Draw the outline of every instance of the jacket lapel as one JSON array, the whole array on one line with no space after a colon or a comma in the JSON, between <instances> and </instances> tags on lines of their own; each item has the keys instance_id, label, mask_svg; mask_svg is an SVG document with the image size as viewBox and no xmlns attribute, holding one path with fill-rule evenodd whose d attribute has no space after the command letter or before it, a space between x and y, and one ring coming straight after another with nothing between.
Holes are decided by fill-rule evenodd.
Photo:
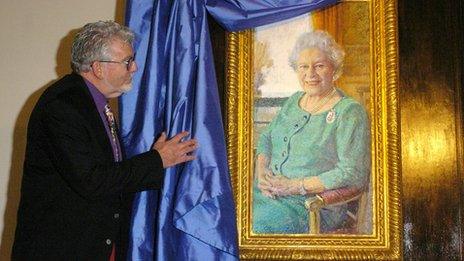
<instances>
[{"instance_id":1,"label":"jacket lapel","mask_svg":"<svg viewBox=\"0 0 464 261\"><path fill-rule=\"evenodd\" d=\"M104 152L106 156L105 160L110 161L114 161L113 153L110 141L106 132L104 124L97 109L94 101L89 90L82 77L76 74L73 74L70 76L75 77L75 86L71 93L71 100L74 104L73 105L75 106L88 122L95 138Z\"/></svg>"}]
</instances>

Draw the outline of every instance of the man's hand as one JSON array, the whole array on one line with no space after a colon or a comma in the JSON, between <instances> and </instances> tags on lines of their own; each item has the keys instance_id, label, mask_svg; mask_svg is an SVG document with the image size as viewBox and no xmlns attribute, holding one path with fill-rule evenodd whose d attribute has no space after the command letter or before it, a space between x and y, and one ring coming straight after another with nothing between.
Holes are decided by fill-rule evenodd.
<instances>
[{"instance_id":1,"label":"man's hand","mask_svg":"<svg viewBox=\"0 0 464 261\"><path fill-rule=\"evenodd\" d=\"M166 168L173 166L177 164L195 159L195 156L191 153L198 147L197 140L193 139L182 141L183 138L189 135L189 133L185 131L178 134L168 141L166 134L163 132L153 146L153 149L158 151L161 157L163 163L163 167Z\"/></svg>"}]
</instances>

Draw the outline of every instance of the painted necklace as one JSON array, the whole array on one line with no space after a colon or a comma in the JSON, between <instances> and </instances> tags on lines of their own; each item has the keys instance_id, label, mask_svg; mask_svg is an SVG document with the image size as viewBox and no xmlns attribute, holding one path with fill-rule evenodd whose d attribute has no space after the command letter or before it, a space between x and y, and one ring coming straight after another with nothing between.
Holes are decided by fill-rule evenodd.
<instances>
[{"instance_id":1,"label":"painted necklace","mask_svg":"<svg viewBox=\"0 0 464 261\"><path fill-rule=\"evenodd\" d=\"M314 107L310 110L309 111L310 114L313 114L317 112L325 105L331 100L336 92L336 89L334 88L333 87L332 91L328 92L327 93L324 97L320 99ZM308 97L306 97L306 99L305 103L307 103Z\"/></svg>"}]
</instances>

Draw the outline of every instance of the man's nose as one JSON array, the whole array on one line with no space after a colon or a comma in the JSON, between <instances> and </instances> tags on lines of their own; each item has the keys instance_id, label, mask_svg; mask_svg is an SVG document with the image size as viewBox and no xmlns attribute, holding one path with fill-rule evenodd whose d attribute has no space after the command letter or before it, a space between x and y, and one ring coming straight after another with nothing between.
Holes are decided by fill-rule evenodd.
<instances>
[{"instance_id":1,"label":"man's nose","mask_svg":"<svg viewBox=\"0 0 464 261\"><path fill-rule=\"evenodd\" d=\"M130 69L132 69L129 71L133 72L137 71L138 67L136 62L134 60L133 63Z\"/></svg>"}]
</instances>

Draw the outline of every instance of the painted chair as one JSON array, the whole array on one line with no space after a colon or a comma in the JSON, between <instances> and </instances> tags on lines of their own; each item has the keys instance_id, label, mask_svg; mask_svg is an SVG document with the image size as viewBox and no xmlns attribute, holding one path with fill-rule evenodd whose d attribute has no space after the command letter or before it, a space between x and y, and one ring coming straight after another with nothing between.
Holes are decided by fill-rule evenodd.
<instances>
[{"instance_id":1,"label":"painted chair","mask_svg":"<svg viewBox=\"0 0 464 261\"><path fill-rule=\"evenodd\" d=\"M367 200L367 191L365 188L347 187L337 189L324 191L324 192L308 197L305 202L305 206L308 211L309 217L309 222L310 234L321 234L321 230L320 225L321 223L320 210L327 206L335 206L345 204L349 204L348 219L342 227L332 231L325 232L325 233L348 234L355 234L359 232L359 228L361 228L366 220Z\"/></svg>"}]
</instances>

